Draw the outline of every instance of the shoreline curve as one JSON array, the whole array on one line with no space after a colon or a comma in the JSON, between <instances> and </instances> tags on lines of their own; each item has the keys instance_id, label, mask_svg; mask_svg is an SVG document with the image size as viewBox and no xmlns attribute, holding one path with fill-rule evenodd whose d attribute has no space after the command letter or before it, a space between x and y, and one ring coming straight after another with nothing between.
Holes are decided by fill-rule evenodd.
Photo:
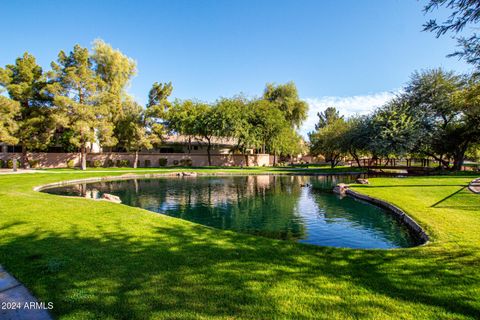
<instances>
[{"instance_id":1,"label":"shoreline curve","mask_svg":"<svg viewBox=\"0 0 480 320\"><path fill-rule=\"evenodd\" d=\"M421 246L426 244L431 240L426 232L417 222L401 209L394 205L386 201L375 198L369 196L352 190L353 189L348 188L345 193L350 196L376 205L389 211L398 220L408 228L412 234L420 243L414 247Z\"/></svg>"},{"instance_id":2,"label":"shoreline curve","mask_svg":"<svg viewBox=\"0 0 480 320\"><path fill-rule=\"evenodd\" d=\"M352 190L353 189L348 188L345 193L352 197L371 203L389 211L397 220L408 228L411 234L419 243L411 248L425 245L430 241L429 237L423 228L412 218L401 209L390 203ZM170 172L166 173L138 174L125 174L117 176L109 176L86 178L61 181L42 185L34 187L33 190L39 192L51 188L79 184L101 182L138 179L151 179L169 177L188 178L194 178L197 176L183 176L181 172ZM234 174L219 172L221 173L197 173L198 176L247 176L252 174ZM306 174L287 173L282 175L304 175ZM339 175L351 174L353 173L342 173ZM279 175L278 173L276 174L269 173L268 175ZM328 175L337 175L335 174L325 174Z\"/></svg>"}]
</instances>

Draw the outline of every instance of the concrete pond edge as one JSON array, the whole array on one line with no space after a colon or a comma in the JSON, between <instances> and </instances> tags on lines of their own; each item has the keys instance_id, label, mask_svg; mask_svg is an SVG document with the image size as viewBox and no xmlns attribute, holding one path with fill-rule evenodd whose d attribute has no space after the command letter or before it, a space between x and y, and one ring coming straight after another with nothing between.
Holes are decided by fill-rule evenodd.
<instances>
[{"instance_id":1,"label":"concrete pond edge","mask_svg":"<svg viewBox=\"0 0 480 320\"><path fill-rule=\"evenodd\" d=\"M353 189L348 188L344 193L353 197L376 205L387 210L390 213L401 223L407 227L415 238L420 242L418 245L424 245L428 243L430 239L426 232L417 222L401 209L394 205L386 201L375 198L369 196L352 190Z\"/></svg>"},{"instance_id":2,"label":"concrete pond edge","mask_svg":"<svg viewBox=\"0 0 480 320\"><path fill-rule=\"evenodd\" d=\"M468 188L472 193L476 194L480 194L480 178L476 178L469 183Z\"/></svg>"},{"instance_id":3,"label":"concrete pond edge","mask_svg":"<svg viewBox=\"0 0 480 320\"><path fill-rule=\"evenodd\" d=\"M66 180L37 186L32 189L35 191L42 191L51 188L79 184L136 179L149 179L167 177L190 178L200 176L243 176L252 174L233 173L223 172L210 173L194 172L172 172L162 173L140 174L127 173L122 175L114 176L109 176L86 178L71 180ZM424 245L430 241L429 237L423 228L412 218L402 210L394 205L385 201L378 199L354 191L347 187L344 193L353 197L376 205L387 210L390 213L401 223L406 226L419 243L418 245ZM309 175L304 173L255 173L252 175ZM362 174L357 172L349 172L347 173L338 173L333 175ZM326 174L309 174L312 175L331 175L332 173Z\"/></svg>"}]
</instances>

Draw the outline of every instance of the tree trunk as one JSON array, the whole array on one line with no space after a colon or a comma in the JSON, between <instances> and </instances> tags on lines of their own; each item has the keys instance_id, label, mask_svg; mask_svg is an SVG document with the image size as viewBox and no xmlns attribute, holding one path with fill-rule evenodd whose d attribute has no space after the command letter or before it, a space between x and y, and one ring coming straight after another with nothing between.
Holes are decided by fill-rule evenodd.
<instances>
[{"instance_id":1,"label":"tree trunk","mask_svg":"<svg viewBox=\"0 0 480 320\"><path fill-rule=\"evenodd\" d=\"M441 170L443 167L443 154L440 154L439 159L438 158L439 166L438 166Z\"/></svg>"},{"instance_id":2,"label":"tree trunk","mask_svg":"<svg viewBox=\"0 0 480 320\"><path fill-rule=\"evenodd\" d=\"M135 168L136 169L138 165L138 162L139 154L138 150L135 150L134 157L133 168Z\"/></svg>"},{"instance_id":3,"label":"tree trunk","mask_svg":"<svg viewBox=\"0 0 480 320\"><path fill-rule=\"evenodd\" d=\"M276 166L277 164L277 154L275 151L274 154L273 166Z\"/></svg>"},{"instance_id":4,"label":"tree trunk","mask_svg":"<svg viewBox=\"0 0 480 320\"><path fill-rule=\"evenodd\" d=\"M332 168L333 170L336 164L336 156L332 154L330 157L331 170Z\"/></svg>"},{"instance_id":5,"label":"tree trunk","mask_svg":"<svg viewBox=\"0 0 480 320\"><path fill-rule=\"evenodd\" d=\"M459 151L458 149L454 154L454 161L453 170L458 171L460 171L462 168L464 162L465 154L469 144L468 141L461 147L459 147Z\"/></svg>"},{"instance_id":6,"label":"tree trunk","mask_svg":"<svg viewBox=\"0 0 480 320\"><path fill-rule=\"evenodd\" d=\"M245 158L245 161L246 167L249 167L249 154L245 152L244 154Z\"/></svg>"},{"instance_id":7,"label":"tree trunk","mask_svg":"<svg viewBox=\"0 0 480 320\"><path fill-rule=\"evenodd\" d=\"M210 167L212 165L211 158L211 144L210 139L207 139L208 144L207 147L208 163Z\"/></svg>"},{"instance_id":8,"label":"tree trunk","mask_svg":"<svg viewBox=\"0 0 480 320\"><path fill-rule=\"evenodd\" d=\"M81 170L86 170L86 147L85 143L84 143L81 148Z\"/></svg>"},{"instance_id":9,"label":"tree trunk","mask_svg":"<svg viewBox=\"0 0 480 320\"><path fill-rule=\"evenodd\" d=\"M27 150L26 146L22 144L22 154L21 159L23 168L25 169L29 169L29 162Z\"/></svg>"},{"instance_id":10,"label":"tree trunk","mask_svg":"<svg viewBox=\"0 0 480 320\"><path fill-rule=\"evenodd\" d=\"M350 155L353 157L357 164L360 169L362 166L358 155L354 152L350 151Z\"/></svg>"}]
</instances>

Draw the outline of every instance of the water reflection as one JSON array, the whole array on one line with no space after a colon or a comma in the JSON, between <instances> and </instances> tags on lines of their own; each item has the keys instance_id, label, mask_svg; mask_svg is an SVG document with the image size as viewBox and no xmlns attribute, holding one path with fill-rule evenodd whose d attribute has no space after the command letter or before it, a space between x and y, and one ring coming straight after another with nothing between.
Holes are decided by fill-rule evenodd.
<instances>
[{"instance_id":1,"label":"water reflection","mask_svg":"<svg viewBox=\"0 0 480 320\"><path fill-rule=\"evenodd\" d=\"M100 198L104 192L119 196L123 203L217 228L233 230L272 238L298 241L311 244L358 248L384 248L407 247L414 244L409 234L390 214L375 206L347 197L341 198L329 192L336 183L352 181L355 177L347 176L287 176L261 175L260 176L160 178L158 179L139 179L82 184L51 189L45 192L64 195L78 195L90 198Z\"/></svg>"}]
</instances>

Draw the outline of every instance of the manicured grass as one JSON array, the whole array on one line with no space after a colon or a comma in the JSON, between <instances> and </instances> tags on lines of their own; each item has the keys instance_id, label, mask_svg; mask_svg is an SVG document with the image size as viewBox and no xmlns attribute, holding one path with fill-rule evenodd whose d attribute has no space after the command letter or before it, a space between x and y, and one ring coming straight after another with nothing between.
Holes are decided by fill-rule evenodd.
<instances>
[{"instance_id":1,"label":"manicured grass","mask_svg":"<svg viewBox=\"0 0 480 320\"><path fill-rule=\"evenodd\" d=\"M432 239L431 243L417 248L388 250L360 250L327 248L274 240L213 229L127 206L76 198L65 198L32 191L33 186L67 179L122 174L127 172L92 172L84 173L68 171L56 174L52 172L18 175L0 176L0 263L38 296L41 301L54 301L53 315L63 319L198 319L251 319L294 318L355 319L359 318L386 319L474 319L480 317L480 196L470 193L465 187L474 176L454 176L371 179L371 185L354 187L358 191L392 202L405 210L426 228Z\"/></svg>"}]
</instances>

